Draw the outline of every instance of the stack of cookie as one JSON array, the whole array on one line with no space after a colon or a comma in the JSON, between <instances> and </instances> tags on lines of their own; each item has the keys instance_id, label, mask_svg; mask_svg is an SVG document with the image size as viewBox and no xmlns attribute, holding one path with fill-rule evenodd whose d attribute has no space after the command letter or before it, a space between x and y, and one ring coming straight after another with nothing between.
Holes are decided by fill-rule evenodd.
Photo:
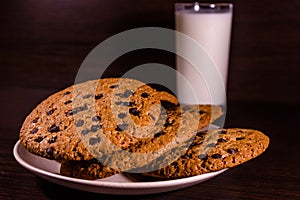
<instances>
[{"instance_id":1,"label":"stack of cookie","mask_svg":"<svg viewBox=\"0 0 300 200\"><path fill-rule=\"evenodd\" d=\"M106 79L94 80L74 85L52 95L38 105L26 118L20 131L20 142L29 151L34 154L61 162L61 174L75 178L92 179L104 178L122 172L141 173L148 176L167 178L177 178L193 176L235 166L247 161L261 154L268 147L269 138L259 131L243 129L202 130L223 114L221 107L209 105L179 105L177 98L168 92L156 90L148 85L136 80L124 78L108 78Z\"/></svg>"}]
</instances>

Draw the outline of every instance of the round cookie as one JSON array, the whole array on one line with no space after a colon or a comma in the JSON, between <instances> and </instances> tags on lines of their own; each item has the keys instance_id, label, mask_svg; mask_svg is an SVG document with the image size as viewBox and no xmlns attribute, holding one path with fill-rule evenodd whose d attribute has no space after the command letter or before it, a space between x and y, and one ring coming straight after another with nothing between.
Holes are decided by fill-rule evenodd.
<instances>
[{"instance_id":1,"label":"round cookie","mask_svg":"<svg viewBox=\"0 0 300 200\"><path fill-rule=\"evenodd\" d=\"M180 178L193 176L215 171L236 166L258 156L266 150L269 144L269 138L258 130L232 128L234 129L211 130L198 133L192 142L189 146L183 146L180 148L188 148L185 154L175 161L170 163L167 167L163 167L157 170L153 171L153 166L159 165L160 160L158 159L149 165L145 167L149 172L143 174L145 175L162 178ZM181 149L175 149L168 154L177 154Z\"/></svg>"},{"instance_id":2,"label":"round cookie","mask_svg":"<svg viewBox=\"0 0 300 200\"><path fill-rule=\"evenodd\" d=\"M98 160L92 159L94 160L86 161L67 161L65 160L61 162L60 173L62 175L74 178L86 179L91 180L96 179L100 179L108 177L116 174L120 172L104 165L98 162L96 161Z\"/></svg>"},{"instance_id":3,"label":"round cookie","mask_svg":"<svg viewBox=\"0 0 300 200\"><path fill-rule=\"evenodd\" d=\"M30 152L47 158L59 160L90 160L94 157L87 149L91 144L95 144L99 141L99 137L94 137L93 134L103 134L120 148L125 148L137 142L136 138L124 133L124 129L128 127L132 132L133 128L123 123L118 123L117 119L121 118L131 120L133 114L136 117L133 121L142 127L148 124L154 124L158 119L159 114L158 110L159 106L151 112L146 109L151 109L163 101L167 101L171 105L178 103L176 97L166 92L159 92L153 89L149 86L136 80L119 78L104 79L89 81L69 87L52 95L38 105L26 118L20 130L20 141ZM124 109L131 114L122 115ZM135 92L140 95L135 97ZM145 119L149 120L145 124ZM146 91L146 94L140 91Z\"/></svg>"}]
</instances>

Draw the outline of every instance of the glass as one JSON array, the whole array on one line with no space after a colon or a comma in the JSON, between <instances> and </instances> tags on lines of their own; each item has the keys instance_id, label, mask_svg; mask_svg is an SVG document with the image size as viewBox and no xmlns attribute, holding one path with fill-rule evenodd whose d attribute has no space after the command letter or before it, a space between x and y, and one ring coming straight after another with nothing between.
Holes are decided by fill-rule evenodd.
<instances>
[{"instance_id":1,"label":"glass","mask_svg":"<svg viewBox=\"0 0 300 200\"><path fill-rule=\"evenodd\" d=\"M231 35L232 17L233 5L229 3L175 3L175 29L180 32L192 38L205 50L217 69L224 84L224 87L226 91L228 68L229 52ZM177 56L176 63L178 72L179 72L187 78L194 90L197 91L197 102L191 102L191 97L187 94L186 85L177 78L177 94L180 102L191 104L195 103L204 104L224 104L224 98L222 97L212 100L205 81L200 75L195 72L187 61ZM210 70L210 65L204 70ZM184 48L188 51L188 47Z\"/></svg>"}]
</instances>

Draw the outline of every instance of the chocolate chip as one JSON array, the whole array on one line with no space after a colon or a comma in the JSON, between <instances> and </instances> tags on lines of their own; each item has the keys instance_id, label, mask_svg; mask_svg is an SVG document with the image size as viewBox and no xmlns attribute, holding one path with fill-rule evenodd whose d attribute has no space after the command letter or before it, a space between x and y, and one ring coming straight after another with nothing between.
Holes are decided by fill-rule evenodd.
<instances>
[{"instance_id":1,"label":"chocolate chip","mask_svg":"<svg viewBox=\"0 0 300 200\"><path fill-rule=\"evenodd\" d=\"M100 94L95 96L95 100L98 100L102 98L103 96L103 94Z\"/></svg>"},{"instance_id":2,"label":"chocolate chip","mask_svg":"<svg viewBox=\"0 0 300 200\"><path fill-rule=\"evenodd\" d=\"M131 90L127 90L123 93L119 93L115 95L118 96L122 98L128 98L132 93L132 91Z\"/></svg>"},{"instance_id":3,"label":"chocolate chip","mask_svg":"<svg viewBox=\"0 0 300 200\"><path fill-rule=\"evenodd\" d=\"M222 155L217 153L218 154L213 154L211 157L215 159L223 158L222 157Z\"/></svg>"},{"instance_id":4,"label":"chocolate chip","mask_svg":"<svg viewBox=\"0 0 300 200\"><path fill-rule=\"evenodd\" d=\"M30 131L31 134L35 134L38 130L38 128L35 128Z\"/></svg>"},{"instance_id":5,"label":"chocolate chip","mask_svg":"<svg viewBox=\"0 0 300 200\"><path fill-rule=\"evenodd\" d=\"M39 117L35 118L32 122L33 123L37 123L39 119Z\"/></svg>"},{"instance_id":6,"label":"chocolate chip","mask_svg":"<svg viewBox=\"0 0 300 200\"><path fill-rule=\"evenodd\" d=\"M198 143L196 142L192 142L189 147L193 147L198 145Z\"/></svg>"},{"instance_id":7,"label":"chocolate chip","mask_svg":"<svg viewBox=\"0 0 300 200\"><path fill-rule=\"evenodd\" d=\"M227 142L227 140L222 138L220 138L216 141L219 142L221 143L222 142Z\"/></svg>"},{"instance_id":8,"label":"chocolate chip","mask_svg":"<svg viewBox=\"0 0 300 200\"><path fill-rule=\"evenodd\" d=\"M236 140L242 140L246 138L244 137L240 137L236 138Z\"/></svg>"},{"instance_id":9,"label":"chocolate chip","mask_svg":"<svg viewBox=\"0 0 300 200\"><path fill-rule=\"evenodd\" d=\"M123 106L129 106L127 107L131 106L134 106L136 104L133 102L125 102L124 101Z\"/></svg>"},{"instance_id":10,"label":"chocolate chip","mask_svg":"<svg viewBox=\"0 0 300 200\"><path fill-rule=\"evenodd\" d=\"M128 125L129 124L121 124L117 125L117 126L116 130L118 131L122 131L126 129L127 129Z\"/></svg>"},{"instance_id":11,"label":"chocolate chip","mask_svg":"<svg viewBox=\"0 0 300 200\"><path fill-rule=\"evenodd\" d=\"M206 133L205 131L200 131L196 133L197 136L202 137L207 134Z\"/></svg>"},{"instance_id":12,"label":"chocolate chip","mask_svg":"<svg viewBox=\"0 0 300 200\"><path fill-rule=\"evenodd\" d=\"M89 144L92 145L96 144L98 142L98 138L90 138L89 140Z\"/></svg>"},{"instance_id":13,"label":"chocolate chip","mask_svg":"<svg viewBox=\"0 0 300 200\"><path fill-rule=\"evenodd\" d=\"M227 149L227 152L230 154L234 154L238 152L238 150L233 148L229 148L231 149Z\"/></svg>"},{"instance_id":14,"label":"chocolate chip","mask_svg":"<svg viewBox=\"0 0 300 200\"><path fill-rule=\"evenodd\" d=\"M81 134L86 135L86 134L90 133L90 130L83 130L82 129Z\"/></svg>"},{"instance_id":15,"label":"chocolate chip","mask_svg":"<svg viewBox=\"0 0 300 200\"><path fill-rule=\"evenodd\" d=\"M102 128L102 126L100 125L92 125L91 128L92 133L93 132L97 132L98 130Z\"/></svg>"},{"instance_id":16,"label":"chocolate chip","mask_svg":"<svg viewBox=\"0 0 300 200\"><path fill-rule=\"evenodd\" d=\"M82 97L83 99L87 99L91 97L93 95L89 94L87 94Z\"/></svg>"},{"instance_id":17,"label":"chocolate chip","mask_svg":"<svg viewBox=\"0 0 300 200\"><path fill-rule=\"evenodd\" d=\"M56 142L57 138L57 136L55 136L49 140L48 143L50 144Z\"/></svg>"},{"instance_id":18,"label":"chocolate chip","mask_svg":"<svg viewBox=\"0 0 300 200\"><path fill-rule=\"evenodd\" d=\"M63 94L66 95L67 95L71 93L70 91L67 91Z\"/></svg>"},{"instance_id":19,"label":"chocolate chip","mask_svg":"<svg viewBox=\"0 0 300 200\"><path fill-rule=\"evenodd\" d=\"M149 115L154 122L156 118L151 114L149 114Z\"/></svg>"},{"instance_id":20,"label":"chocolate chip","mask_svg":"<svg viewBox=\"0 0 300 200\"><path fill-rule=\"evenodd\" d=\"M215 143L211 143L206 146L208 147L216 147L216 144Z\"/></svg>"},{"instance_id":21,"label":"chocolate chip","mask_svg":"<svg viewBox=\"0 0 300 200\"><path fill-rule=\"evenodd\" d=\"M43 137L40 137L40 136L36 138L35 137L34 141L40 143L43 139Z\"/></svg>"},{"instance_id":22,"label":"chocolate chip","mask_svg":"<svg viewBox=\"0 0 300 200\"><path fill-rule=\"evenodd\" d=\"M88 109L87 105L82 106L78 107L73 110L74 111L77 113L81 111L83 111L88 110Z\"/></svg>"},{"instance_id":23,"label":"chocolate chip","mask_svg":"<svg viewBox=\"0 0 300 200\"><path fill-rule=\"evenodd\" d=\"M52 115L53 114L55 110L53 109L49 111L48 110L47 115Z\"/></svg>"},{"instance_id":24,"label":"chocolate chip","mask_svg":"<svg viewBox=\"0 0 300 200\"><path fill-rule=\"evenodd\" d=\"M96 122L101 120L101 117L99 116L94 116L92 119L92 121L96 121Z\"/></svg>"},{"instance_id":25,"label":"chocolate chip","mask_svg":"<svg viewBox=\"0 0 300 200\"><path fill-rule=\"evenodd\" d=\"M202 110L199 111L200 116L201 114L205 114L206 112Z\"/></svg>"},{"instance_id":26,"label":"chocolate chip","mask_svg":"<svg viewBox=\"0 0 300 200\"><path fill-rule=\"evenodd\" d=\"M50 147L45 150L48 155L53 156L54 150L56 150L52 147Z\"/></svg>"},{"instance_id":27,"label":"chocolate chip","mask_svg":"<svg viewBox=\"0 0 300 200\"><path fill-rule=\"evenodd\" d=\"M48 130L48 131L52 133L57 132L61 131L60 130L60 128L54 124L54 125L51 126Z\"/></svg>"},{"instance_id":28,"label":"chocolate chip","mask_svg":"<svg viewBox=\"0 0 300 200\"><path fill-rule=\"evenodd\" d=\"M65 105L72 103L72 100L67 100L69 101L64 102Z\"/></svg>"},{"instance_id":29,"label":"chocolate chip","mask_svg":"<svg viewBox=\"0 0 300 200\"><path fill-rule=\"evenodd\" d=\"M114 103L117 105L125 106L129 107L134 105L134 102L123 102L119 101Z\"/></svg>"},{"instance_id":30,"label":"chocolate chip","mask_svg":"<svg viewBox=\"0 0 300 200\"><path fill-rule=\"evenodd\" d=\"M137 108L130 108L129 111L129 113L135 116L139 116L140 112L140 110L139 112Z\"/></svg>"},{"instance_id":31,"label":"chocolate chip","mask_svg":"<svg viewBox=\"0 0 300 200\"><path fill-rule=\"evenodd\" d=\"M151 94L144 92L141 94L141 97L146 98Z\"/></svg>"},{"instance_id":32,"label":"chocolate chip","mask_svg":"<svg viewBox=\"0 0 300 200\"><path fill-rule=\"evenodd\" d=\"M66 116L68 117L73 115L73 113L74 115L73 110L70 110L66 112Z\"/></svg>"},{"instance_id":33,"label":"chocolate chip","mask_svg":"<svg viewBox=\"0 0 300 200\"><path fill-rule=\"evenodd\" d=\"M228 132L225 130L221 130L217 132L220 134L226 134Z\"/></svg>"},{"instance_id":34,"label":"chocolate chip","mask_svg":"<svg viewBox=\"0 0 300 200\"><path fill-rule=\"evenodd\" d=\"M208 158L208 154L199 154L198 158L202 160L207 160Z\"/></svg>"},{"instance_id":35,"label":"chocolate chip","mask_svg":"<svg viewBox=\"0 0 300 200\"><path fill-rule=\"evenodd\" d=\"M122 119L126 117L127 116L126 113L119 113L118 116L118 118Z\"/></svg>"},{"instance_id":36,"label":"chocolate chip","mask_svg":"<svg viewBox=\"0 0 300 200\"><path fill-rule=\"evenodd\" d=\"M162 106L166 109L168 109L175 106L176 105L168 101L160 100L162 101L160 101Z\"/></svg>"},{"instance_id":37,"label":"chocolate chip","mask_svg":"<svg viewBox=\"0 0 300 200\"><path fill-rule=\"evenodd\" d=\"M177 162L174 162L170 164L176 168L178 165L178 163Z\"/></svg>"},{"instance_id":38,"label":"chocolate chip","mask_svg":"<svg viewBox=\"0 0 300 200\"><path fill-rule=\"evenodd\" d=\"M186 155L181 156L181 158L186 159L190 159L191 157L190 156L185 154Z\"/></svg>"},{"instance_id":39,"label":"chocolate chip","mask_svg":"<svg viewBox=\"0 0 300 200\"><path fill-rule=\"evenodd\" d=\"M172 126L173 122L166 122L164 125L165 128L171 126Z\"/></svg>"},{"instance_id":40,"label":"chocolate chip","mask_svg":"<svg viewBox=\"0 0 300 200\"><path fill-rule=\"evenodd\" d=\"M84 120L80 120L75 123L76 127L79 127L83 125L84 124Z\"/></svg>"},{"instance_id":41,"label":"chocolate chip","mask_svg":"<svg viewBox=\"0 0 300 200\"><path fill-rule=\"evenodd\" d=\"M113 88L111 89L115 88L118 88L120 86L118 85L112 85L108 88Z\"/></svg>"},{"instance_id":42,"label":"chocolate chip","mask_svg":"<svg viewBox=\"0 0 300 200\"><path fill-rule=\"evenodd\" d=\"M154 138L156 138L162 135L164 135L164 132L158 132L154 134Z\"/></svg>"},{"instance_id":43,"label":"chocolate chip","mask_svg":"<svg viewBox=\"0 0 300 200\"><path fill-rule=\"evenodd\" d=\"M66 114L67 117L71 116L78 113L79 112L83 111L88 110L88 109L87 105L86 105L79 107L75 108L72 110L67 111Z\"/></svg>"},{"instance_id":44,"label":"chocolate chip","mask_svg":"<svg viewBox=\"0 0 300 200\"><path fill-rule=\"evenodd\" d=\"M125 102L121 102L119 101L114 103L117 105L121 105Z\"/></svg>"}]
</instances>

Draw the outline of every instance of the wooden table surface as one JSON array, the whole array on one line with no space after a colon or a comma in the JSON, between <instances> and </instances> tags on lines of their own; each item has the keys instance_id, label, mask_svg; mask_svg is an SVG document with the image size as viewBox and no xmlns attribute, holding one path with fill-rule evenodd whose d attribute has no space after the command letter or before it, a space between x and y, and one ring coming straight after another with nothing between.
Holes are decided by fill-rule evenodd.
<instances>
[{"instance_id":1,"label":"wooden table surface","mask_svg":"<svg viewBox=\"0 0 300 200\"><path fill-rule=\"evenodd\" d=\"M227 108L226 127L238 127L259 129L267 134L271 139L270 145L266 152L257 158L242 165L228 170L222 174L210 180L185 189L159 194L135 196L129 198L133 199L231 199L285 199L289 200L294 199L300 199L300 168L299 130L296 126L299 122L300 107L274 104L264 104L229 102ZM1 103L1 111L6 117L1 119L0 134L0 145L1 149L0 164L0 199L62 199L66 197L70 199L79 197L87 199L124 199L128 197L124 196L97 194L80 191L63 187L39 178L25 169L16 162L12 154L13 146L18 141L18 132L24 118L35 104L41 99L53 92L53 90L39 89L7 88L3 90L7 96L12 97Z\"/></svg>"}]
</instances>

